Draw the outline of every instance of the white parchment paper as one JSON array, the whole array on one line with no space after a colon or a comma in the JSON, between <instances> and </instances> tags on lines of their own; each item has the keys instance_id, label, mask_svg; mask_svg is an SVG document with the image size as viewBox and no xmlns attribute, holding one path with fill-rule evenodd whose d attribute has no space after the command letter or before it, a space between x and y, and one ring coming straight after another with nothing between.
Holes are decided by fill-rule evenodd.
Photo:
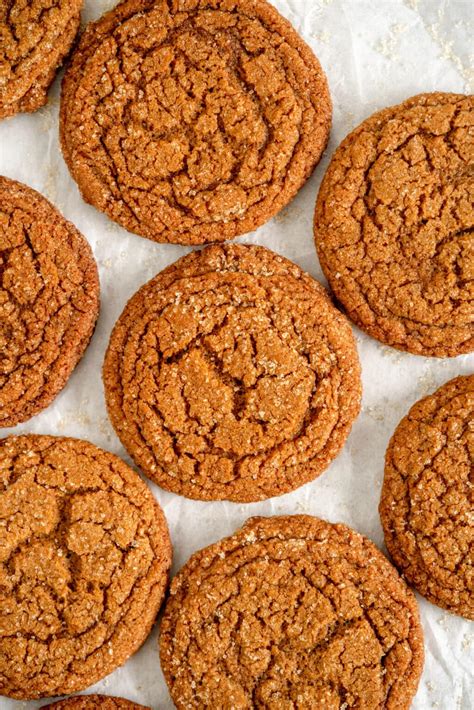
<instances>
[{"instance_id":1,"label":"white parchment paper","mask_svg":"<svg viewBox=\"0 0 474 710\"><path fill-rule=\"evenodd\" d=\"M272 0L317 53L328 76L334 105L333 131L325 157L293 202L272 221L238 241L265 245L291 259L324 282L312 239L312 215L319 183L334 149L348 132L376 109L391 105L419 92L438 90L473 93L473 71L474 1L466 0ZM412 403L454 376L474 371L474 355L442 360L411 356L383 346L356 330L363 371L363 409L341 454L319 479L290 494L261 503L242 505L222 502L208 503L191 501L151 486L167 517L174 546L173 574L188 558L192 552L234 531L248 516L305 512L351 525L383 548L383 538L377 510L383 473L384 450L396 425ZM63 162L58 143L58 108L59 82L57 78L47 106L33 115L22 115L0 122L0 173L23 182L44 193L82 232L92 245L100 269L102 304L97 330L85 356L62 393L48 409L25 424L0 434L30 432L81 437L128 459L107 418L101 380L101 366L110 331L127 300L139 286L188 250L182 247L157 244L126 232L83 201ZM474 707L474 624L448 614L418 597L425 636L426 663L413 709L470 710ZM87 691L121 695L159 710L167 710L173 707L159 666L156 629L143 647L126 665ZM85 0L83 21L94 19L116 3L110 0ZM34 709L45 703L37 701L26 703L0 698L0 710Z\"/></svg>"}]
</instances>

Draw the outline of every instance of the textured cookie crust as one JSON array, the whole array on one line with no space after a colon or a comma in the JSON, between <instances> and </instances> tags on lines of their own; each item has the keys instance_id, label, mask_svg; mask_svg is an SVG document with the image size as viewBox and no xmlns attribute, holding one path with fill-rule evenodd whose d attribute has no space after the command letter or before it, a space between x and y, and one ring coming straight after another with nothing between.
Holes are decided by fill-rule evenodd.
<instances>
[{"instance_id":1,"label":"textured cookie crust","mask_svg":"<svg viewBox=\"0 0 474 710\"><path fill-rule=\"evenodd\" d=\"M343 525L334 525L310 516L252 518L235 534L193 555L173 581L161 625L160 650L162 668L177 710L196 708L318 708L328 710L350 707L396 710L407 710L416 691L423 664L423 638L415 598L396 571L370 540Z\"/></svg>"},{"instance_id":2,"label":"textured cookie crust","mask_svg":"<svg viewBox=\"0 0 474 710\"><path fill-rule=\"evenodd\" d=\"M326 78L316 57L287 21L266 0L126 0L86 29L63 82L61 109L61 141L65 160L85 199L127 229L155 241L194 244L224 240L256 229L288 203L311 173L327 143L331 118L331 103Z\"/></svg>"},{"instance_id":3,"label":"textured cookie crust","mask_svg":"<svg viewBox=\"0 0 474 710\"><path fill-rule=\"evenodd\" d=\"M125 662L140 646L149 634L164 595L171 559L171 547L164 515L143 480L119 458L84 441L46 436L20 436L0 440L0 694L20 700L73 693L93 684Z\"/></svg>"},{"instance_id":4,"label":"textured cookie crust","mask_svg":"<svg viewBox=\"0 0 474 710\"><path fill-rule=\"evenodd\" d=\"M1 0L0 5L0 119L22 112L35 111L47 102L47 91L54 78L58 68L69 51L79 28L82 0L36 0L29 2L22 0Z\"/></svg>"},{"instance_id":5,"label":"textured cookie crust","mask_svg":"<svg viewBox=\"0 0 474 710\"><path fill-rule=\"evenodd\" d=\"M92 336L99 312L99 284L97 267L89 245L83 236L41 195L27 186L0 176L0 427L9 427L28 419L50 404L63 387L82 356Z\"/></svg>"},{"instance_id":6,"label":"textured cookie crust","mask_svg":"<svg viewBox=\"0 0 474 710\"><path fill-rule=\"evenodd\" d=\"M122 698L100 695L89 695L87 696L81 696L71 697L57 702L43 706L41 710L151 710L151 708L143 706Z\"/></svg>"},{"instance_id":7,"label":"textured cookie crust","mask_svg":"<svg viewBox=\"0 0 474 710\"><path fill-rule=\"evenodd\" d=\"M390 442L386 455L385 474L380 505L380 512L387 548L395 563L408 581L427 599L451 612L474 620L474 375L452 379L431 395L416 403L399 424Z\"/></svg>"},{"instance_id":8,"label":"textured cookie crust","mask_svg":"<svg viewBox=\"0 0 474 710\"><path fill-rule=\"evenodd\" d=\"M114 328L105 359L103 374L109 415L124 446L141 469L162 487L188 497L206 500L224 499L249 502L285 493L317 477L339 452L359 411L361 390L359 361L351 329L345 317L336 310L323 287L293 263L260 246L228 245L211 247L187 255L155 277L132 297Z\"/></svg>"},{"instance_id":9,"label":"textured cookie crust","mask_svg":"<svg viewBox=\"0 0 474 710\"><path fill-rule=\"evenodd\" d=\"M365 121L345 139L335 153L321 186L315 212L315 238L320 262L334 292L351 319L371 336L394 347L420 355L446 357L474 350L474 181L474 96L435 93L416 96L399 105L378 112Z\"/></svg>"}]
</instances>

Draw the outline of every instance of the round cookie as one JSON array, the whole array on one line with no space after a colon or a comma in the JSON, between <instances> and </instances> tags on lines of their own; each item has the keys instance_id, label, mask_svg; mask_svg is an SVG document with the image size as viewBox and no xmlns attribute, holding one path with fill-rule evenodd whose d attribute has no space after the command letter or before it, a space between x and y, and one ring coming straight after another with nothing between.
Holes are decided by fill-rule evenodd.
<instances>
[{"instance_id":1,"label":"round cookie","mask_svg":"<svg viewBox=\"0 0 474 710\"><path fill-rule=\"evenodd\" d=\"M388 550L398 568L411 585L431 602L452 612L474 621L474 375L454 378L431 395L417 402L399 424L389 444L386 454L384 481L379 509Z\"/></svg>"},{"instance_id":2,"label":"round cookie","mask_svg":"<svg viewBox=\"0 0 474 710\"><path fill-rule=\"evenodd\" d=\"M47 91L54 78L58 68L69 51L79 28L82 0L36 0L32 3L21 0L10 0L0 3L0 120L20 112L32 112L44 105L47 101Z\"/></svg>"},{"instance_id":3,"label":"round cookie","mask_svg":"<svg viewBox=\"0 0 474 710\"><path fill-rule=\"evenodd\" d=\"M149 281L131 298L112 331L103 372L108 412L117 434L137 465L163 488L198 500L256 501L287 492L319 476L341 449L360 407L360 371L354 339L348 322L334 307L323 287L291 262L262 247L236 245L214 246L187 255Z\"/></svg>"},{"instance_id":4,"label":"round cookie","mask_svg":"<svg viewBox=\"0 0 474 710\"><path fill-rule=\"evenodd\" d=\"M322 183L317 202L314 223L316 245L321 265L337 298L355 323L373 337L391 346L420 355L446 357L474 350L474 287L473 274L474 252L474 183L472 179L474 159L474 96L435 93L420 95L372 115L347 137L336 151Z\"/></svg>"},{"instance_id":5,"label":"round cookie","mask_svg":"<svg viewBox=\"0 0 474 710\"><path fill-rule=\"evenodd\" d=\"M128 230L158 242L197 244L228 239L256 229L287 204L310 175L327 143L331 119L331 103L326 78L316 57L287 21L265 0L126 0L85 30L63 82L60 120L62 151L83 198Z\"/></svg>"},{"instance_id":6,"label":"round cookie","mask_svg":"<svg viewBox=\"0 0 474 710\"><path fill-rule=\"evenodd\" d=\"M73 225L69 222L41 195L27 186L0 176L0 427L9 427L28 419L50 404L63 387L82 356L92 336L99 312L99 283L97 269L89 244Z\"/></svg>"},{"instance_id":7,"label":"round cookie","mask_svg":"<svg viewBox=\"0 0 474 710\"><path fill-rule=\"evenodd\" d=\"M42 710L151 710L151 708L143 706L122 698L102 695L88 695L86 696L80 696L70 697L54 703L42 706Z\"/></svg>"},{"instance_id":8,"label":"round cookie","mask_svg":"<svg viewBox=\"0 0 474 710\"><path fill-rule=\"evenodd\" d=\"M81 440L32 435L5 438L0 443L0 694L19 699L28 699L73 693L90 686L125 662L141 645L149 634L164 596L171 560L171 549L165 516L142 479L119 458Z\"/></svg>"},{"instance_id":9,"label":"round cookie","mask_svg":"<svg viewBox=\"0 0 474 710\"><path fill-rule=\"evenodd\" d=\"M327 710L346 707L408 709L416 690L423 665L423 637L415 598L396 571L371 541L344 525L334 525L317 518L300 515L296 516L251 519L235 534L194 554L173 580L161 625L160 650L162 668L173 700L178 710L209 707L257 708L323 708Z\"/></svg>"}]
</instances>

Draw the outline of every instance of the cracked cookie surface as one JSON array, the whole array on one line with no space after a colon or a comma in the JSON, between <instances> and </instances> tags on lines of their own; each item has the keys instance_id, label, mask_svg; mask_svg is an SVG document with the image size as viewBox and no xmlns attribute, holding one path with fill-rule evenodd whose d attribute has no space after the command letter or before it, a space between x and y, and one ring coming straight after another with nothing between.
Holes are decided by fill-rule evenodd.
<instances>
[{"instance_id":1,"label":"cracked cookie surface","mask_svg":"<svg viewBox=\"0 0 474 710\"><path fill-rule=\"evenodd\" d=\"M89 695L87 696L80 696L72 697L50 704L43 706L42 710L152 710L149 708L122 698L102 695Z\"/></svg>"},{"instance_id":2,"label":"cracked cookie surface","mask_svg":"<svg viewBox=\"0 0 474 710\"><path fill-rule=\"evenodd\" d=\"M22 112L32 112L44 105L47 101L47 91L54 78L58 68L69 51L79 28L82 0L36 0L32 3L21 0L3 0L0 4L0 119Z\"/></svg>"},{"instance_id":3,"label":"cracked cookie surface","mask_svg":"<svg viewBox=\"0 0 474 710\"><path fill-rule=\"evenodd\" d=\"M119 458L81 440L32 435L6 438L0 441L0 694L20 700L72 693L90 686L125 662L141 645L149 634L165 592L171 560L171 547L164 515L143 480Z\"/></svg>"},{"instance_id":4,"label":"cracked cookie surface","mask_svg":"<svg viewBox=\"0 0 474 710\"><path fill-rule=\"evenodd\" d=\"M140 468L162 487L188 497L206 500L224 499L249 502L285 493L317 477L339 452L359 411L361 388L357 352L349 323L332 304L324 288L293 263L262 247L238 245L214 246L185 256L142 287L130 300L114 328L105 359L103 373L109 416L123 444Z\"/></svg>"},{"instance_id":5,"label":"cracked cookie surface","mask_svg":"<svg viewBox=\"0 0 474 710\"><path fill-rule=\"evenodd\" d=\"M335 525L310 516L287 516L268 518L252 518L235 534L194 554L173 580L161 625L160 640L161 665L174 702L178 709L221 707L287 710L357 708L399 710L408 709L417 687L423 664L423 638L415 598L393 567L371 541L344 525Z\"/></svg>"},{"instance_id":6,"label":"cracked cookie surface","mask_svg":"<svg viewBox=\"0 0 474 710\"><path fill-rule=\"evenodd\" d=\"M99 312L99 284L97 268L90 246L84 237L41 195L27 186L0 176L0 427L9 427L28 419L49 405L64 386L83 354L92 336Z\"/></svg>"},{"instance_id":7,"label":"cracked cookie surface","mask_svg":"<svg viewBox=\"0 0 474 710\"><path fill-rule=\"evenodd\" d=\"M61 139L64 156L84 198L128 230L157 241L193 244L229 239L257 228L287 204L310 175L327 143L331 118L331 104L326 79L317 58L291 26L266 0L126 0L86 29L63 82L61 109Z\"/></svg>"},{"instance_id":8,"label":"cracked cookie surface","mask_svg":"<svg viewBox=\"0 0 474 710\"><path fill-rule=\"evenodd\" d=\"M396 348L427 356L452 356L474 350L474 96L434 93L416 96L399 105L382 110L365 121L345 139L334 155L319 192L314 221L316 244L321 265L337 298L355 323L373 337Z\"/></svg>"},{"instance_id":9,"label":"cracked cookie surface","mask_svg":"<svg viewBox=\"0 0 474 710\"><path fill-rule=\"evenodd\" d=\"M389 444L386 455L385 473L380 505L380 512L387 548L395 563L411 585L431 602L474 621L474 375L455 378L444 385L433 394L417 402L399 424Z\"/></svg>"}]
</instances>

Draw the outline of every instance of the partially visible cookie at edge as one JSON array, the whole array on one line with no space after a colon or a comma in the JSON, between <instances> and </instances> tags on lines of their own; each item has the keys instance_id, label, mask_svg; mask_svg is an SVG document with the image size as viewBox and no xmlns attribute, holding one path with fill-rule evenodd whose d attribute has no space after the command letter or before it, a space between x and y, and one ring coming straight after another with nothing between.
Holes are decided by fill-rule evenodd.
<instances>
[{"instance_id":1,"label":"partially visible cookie at edge","mask_svg":"<svg viewBox=\"0 0 474 710\"><path fill-rule=\"evenodd\" d=\"M284 207L308 178L326 146L331 122L331 102L326 77L315 55L286 19L266 0L189 0L185 3L156 0L126 0L86 28L63 81L60 120L62 151L83 198L128 230L158 242L200 244L225 240L256 229Z\"/></svg>"},{"instance_id":2,"label":"partially visible cookie at edge","mask_svg":"<svg viewBox=\"0 0 474 710\"><path fill-rule=\"evenodd\" d=\"M84 695L71 697L49 704L42 706L42 710L151 710L149 706L144 706L122 698L112 696L98 695Z\"/></svg>"},{"instance_id":3,"label":"partially visible cookie at edge","mask_svg":"<svg viewBox=\"0 0 474 710\"><path fill-rule=\"evenodd\" d=\"M331 709L350 707L408 710L416 691L423 666L423 635L415 597L395 569L370 540L344 525L332 524L314 517L300 515L251 519L236 533L194 554L173 580L161 623L159 644L162 669L173 700L178 710L205 708L238 707L281 708L291 707Z\"/></svg>"},{"instance_id":4,"label":"partially visible cookie at edge","mask_svg":"<svg viewBox=\"0 0 474 710\"><path fill-rule=\"evenodd\" d=\"M39 193L23 184L0 176L0 427L10 427L27 420L49 405L62 389L84 353L93 333L99 312L99 281L97 267L89 244L79 231L69 222Z\"/></svg>"},{"instance_id":5,"label":"partially visible cookie at edge","mask_svg":"<svg viewBox=\"0 0 474 710\"><path fill-rule=\"evenodd\" d=\"M129 301L114 327L106 354L103 371L107 408L113 425L125 448L145 474L165 489L196 499L250 502L286 493L319 476L341 449L359 411L361 392L360 369L355 342L348 320L333 306L324 288L292 262L262 247L233 244L209 247L186 255L145 284Z\"/></svg>"},{"instance_id":6,"label":"partially visible cookie at edge","mask_svg":"<svg viewBox=\"0 0 474 710\"><path fill-rule=\"evenodd\" d=\"M410 584L431 602L453 613L474 620L474 375L458 377L446 383L432 394L417 402L399 424L389 444L386 454L385 473L380 505L380 512L387 548L396 565Z\"/></svg>"},{"instance_id":7,"label":"partially visible cookie at edge","mask_svg":"<svg viewBox=\"0 0 474 710\"><path fill-rule=\"evenodd\" d=\"M165 593L171 561L171 544L164 514L140 476L117 457L82 440L47 436L30 435L4 438L0 442L0 695L23 700L76 693L94 684L124 663L144 642L151 630Z\"/></svg>"},{"instance_id":8,"label":"partially visible cookie at edge","mask_svg":"<svg viewBox=\"0 0 474 710\"><path fill-rule=\"evenodd\" d=\"M344 140L334 154L318 195L314 224L316 245L321 265L337 298L353 321L370 335L388 345L420 355L444 357L470 352L474 349L474 180L474 97L459 94L433 93L415 96L398 105L384 109L368 118Z\"/></svg>"},{"instance_id":9,"label":"partially visible cookie at edge","mask_svg":"<svg viewBox=\"0 0 474 710\"><path fill-rule=\"evenodd\" d=\"M79 28L82 0L36 0L28 3L16 0L0 3L0 119L22 112L32 112L44 105L47 101L47 92L59 67L70 50Z\"/></svg>"}]
</instances>

